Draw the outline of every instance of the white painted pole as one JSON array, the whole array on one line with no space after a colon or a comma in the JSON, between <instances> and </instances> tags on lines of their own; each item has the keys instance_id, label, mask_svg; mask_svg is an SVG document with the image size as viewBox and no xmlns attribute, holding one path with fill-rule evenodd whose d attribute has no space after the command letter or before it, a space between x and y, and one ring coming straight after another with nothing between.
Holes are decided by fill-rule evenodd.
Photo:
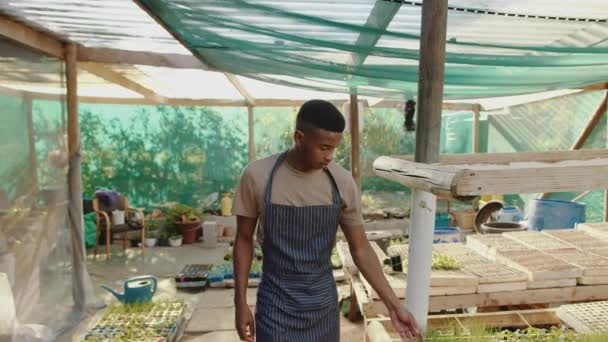
<instances>
[{"instance_id":1,"label":"white painted pole","mask_svg":"<svg viewBox=\"0 0 608 342\"><path fill-rule=\"evenodd\" d=\"M406 306L415 318L419 325L420 329L426 330L429 302L431 265L436 206L436 196L431 193L425 191L415 190L413 194L412 203L412 212L409 232L408 271L407 275Z\"/></svg>"}]
</instances>

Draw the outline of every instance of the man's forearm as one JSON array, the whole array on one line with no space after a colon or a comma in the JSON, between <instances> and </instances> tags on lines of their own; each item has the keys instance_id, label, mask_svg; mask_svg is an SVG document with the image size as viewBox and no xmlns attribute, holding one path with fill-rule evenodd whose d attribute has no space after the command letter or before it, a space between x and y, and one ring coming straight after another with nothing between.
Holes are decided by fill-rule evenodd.
<instances>
[{"instance_id":1,"label":"man's forearm","mask_svg":"<svg viewBox=\"0 0 608 342\"><path fill-rule=\"evenodd\" d=\"M235 281L235 305L247 304L246 294L253 255L253 238L239 237L238 234L235 240L233 251L234 256L233 260Z\"/></svg>"},{"instance_id":2,"label":"man's forearm","mask_svg":"<svg viewBox=\"0 0 608 342\"><path fill-rule=\"evenodd\" d=\"M378 294L380 298L390 310L400 305L399 300L390 286L385 276L376 254L368 243L366 243L356 251L351 250L354 262L359 270Z\"/></svg>"}]
</instances>

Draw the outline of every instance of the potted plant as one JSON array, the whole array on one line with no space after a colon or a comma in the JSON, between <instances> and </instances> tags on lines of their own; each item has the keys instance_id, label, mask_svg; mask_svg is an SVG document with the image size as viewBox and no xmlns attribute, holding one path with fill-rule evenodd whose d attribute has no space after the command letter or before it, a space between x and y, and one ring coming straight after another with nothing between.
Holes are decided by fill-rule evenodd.
<instances>
[{"instance_id":1,"label":"potted plant","mask_svg":"<svg viewBox=\"0 0 608 342\"><path fill-rule=\"evenodd\" d=\"M183 239L183 244L190 244L196 241L197 233L201 226L202 214L197 209L182 204L178 204L171 208L167 214L167 224L177 227Z\"/></svg>"},{"instance_id":2,"label":"potted plant","mask_svg":"<svg viewBox=\"0 0 608 342\"><path fill-rule=\"evenodd\" d=\"M157 244L158 232L159 227L158 222L157 222L153 220L149 221L146 228L145 245L147 247L153 247Z\"/></svg>"},{"instance_id":3,"label":"potted plant","mask_svg":"<svg viewBox=\"0 0 608 342\"><path fill-rule=\"evenodd\" d=\"M182 235L180 235L176 234L178 235L173 235L169 237L169 243L171 247L178 247L182 245Z\"/></svg>"}]
</instances>

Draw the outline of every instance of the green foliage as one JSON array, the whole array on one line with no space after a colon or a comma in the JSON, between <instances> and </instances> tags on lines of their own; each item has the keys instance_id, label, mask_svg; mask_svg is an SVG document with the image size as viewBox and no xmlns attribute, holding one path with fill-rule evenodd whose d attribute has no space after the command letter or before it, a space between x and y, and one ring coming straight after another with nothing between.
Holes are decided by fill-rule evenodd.
<instances>
[{"instance_id":1,"label":"green foliage","mask_svg":"<svg viewBox=\"0 0 608 342\"><path fill-rule=\"evenodd\" d=\"M234 188L246 161L247 149L243 141L243 131L239 126L235 125L211 108L195 107L142 107L138 112L129 114L129 121L122 121L116 118L106 119L100 115L87 110L80 113L83 151L82 169L84 193L91 195L97 189L103 187L113 189L128 195L131 202L140 205L171 201L198 206L201 200L213 192L219 192Z\"/></svg>"},{"instance_id":2,"label":"green foliage","mask_svg":"<svg viewBox=\"0 0 608 342\"><path fill-rule=\"evenodd\" d=\"M170 224L178 222L184 223L200 221L203 215L196 209L192 207L185 205L181 204L177 204L167 211L166 218L167 224ZM186 221L183 221L185 217Z\"/></svg>"}]
</instances>

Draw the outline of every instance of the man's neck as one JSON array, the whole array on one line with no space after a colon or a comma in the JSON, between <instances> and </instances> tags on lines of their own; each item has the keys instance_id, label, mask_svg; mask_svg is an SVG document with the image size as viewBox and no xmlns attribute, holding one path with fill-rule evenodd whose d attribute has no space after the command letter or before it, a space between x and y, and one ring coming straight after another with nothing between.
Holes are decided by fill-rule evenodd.
<instances>
[{"instance_id":1,"label":"man's neck","mask_svg":"<svg viewBox=\"0 0 608 342\"><path fill-rule=\"evenodd\" d=\"M298 155L298 151L296 151L295 147L291 147L288 151L285 159L288 164L295 169L301 172L309 172L313 170L313 169L308 166L307 166L302 162L302 158Z\"/></svg>"}]
</instances>

